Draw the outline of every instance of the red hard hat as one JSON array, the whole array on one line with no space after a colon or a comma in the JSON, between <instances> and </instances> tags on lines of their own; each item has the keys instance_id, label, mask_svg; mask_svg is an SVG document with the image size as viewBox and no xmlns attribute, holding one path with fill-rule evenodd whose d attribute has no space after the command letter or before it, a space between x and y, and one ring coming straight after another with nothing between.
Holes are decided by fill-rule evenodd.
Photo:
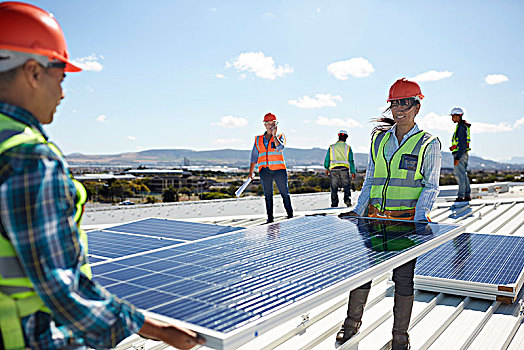
<instances>
[{"instance_id":1,"label":"red hard hat","mask_svg":"<svg viewBox=\"0 0 524 350\"><path fill-rule=\"evenodd\" d=\"M23 52L42 55L47 57L51 60L58 60L66 63L65 71L70 72L77 72L82 70L69 62L69 55L66 42L61 28L52 14L40 8L29 4L18 2L1 2L0 7L0 49Z\"/></svg>"},{"instance_id":2,"label":"red hard hat","mask_svg":"<svg viewBox=\"0 0 524 350\"><path fill-rule=\"evenodd\" d=\"M417 97L421 100L425 97L422 95L420 87L416 82L410 81L405 78L397 80L391 87L389 91L389 96L387 102L394 100L406 98Z\"/></svg>"},{"instance_id":3,"label":"red hard hat","mask_svg":"<svg viewBox=\"0 0 524 350\"><path fill-rule=\"evenodd\" d=\"M264 117L263 122L274 121L278 120L277 119L275 115L271 113L267 113Z\"/></svg>"}]
</instances>

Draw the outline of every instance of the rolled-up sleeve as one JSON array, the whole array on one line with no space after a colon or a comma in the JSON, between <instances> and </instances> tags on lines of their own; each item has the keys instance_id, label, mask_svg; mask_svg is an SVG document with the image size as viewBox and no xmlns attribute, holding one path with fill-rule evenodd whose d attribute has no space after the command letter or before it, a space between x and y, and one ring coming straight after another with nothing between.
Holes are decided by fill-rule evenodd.
<instances>
[{"instance_id":1,"label":"rolled-up sleeve","mask_svg":"<svg viewBox=\"0 0 524 350\"><path fill-rule=\"evenodd\" d=\"M251 153L251 163L255 163L255 165L258 161L259 152L256 146L256 144L254 144Z\"/></svg>"},{"instance_id":2,"label":"rolled-up sleeve","mask_svg":"<svg viewBox=\"0 0 524 350\"><path fill-rule=\"evenodd\" d=\"M0 187L0 215L2 224L10 241L13 245L26 274L33 284L35 290L49 309L57 323L64 325L80 338L85 339L87 345L94 348L107 348L116 346L118 342L139 330L144 323L144 316L132 306L118 299L80 272L80 268L84 263L84 252L79 240L78 228L74 220L76 189L61 161L50 157L41 157L22 169L15 170ZM29 337L29 342L35 341Z\"/></svg>"}]
</instances>

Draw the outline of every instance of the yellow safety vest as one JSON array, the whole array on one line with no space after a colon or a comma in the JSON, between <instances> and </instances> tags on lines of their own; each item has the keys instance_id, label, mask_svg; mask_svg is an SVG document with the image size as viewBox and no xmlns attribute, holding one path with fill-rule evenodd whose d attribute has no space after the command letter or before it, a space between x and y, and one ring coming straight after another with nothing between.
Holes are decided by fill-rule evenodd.
<instances>
[{"instance_id":1,"label":"yellow safety vest","mask_svg":"<svg viewBox=\"0 0 524 350\"><path fill-rule=\"evenodd\" d=\"M382 212L386 210L407 210L415 208L422 189L422 179L421 168L425 151L428 144L437 137L426 132L422 131L410 136L394 154L389 163L385 157L385 146L390 137L395 137L392 133L382 132L376 133L373 138L372 145L372 156L375 166L372 188L370 194L370 204Z\"/></svg>"},{"instance_id":2,"label":"yellow safety vest","mask_svg":"<svg viewBox=\"0 0 524 350\"><path fill-rule=\"evenodd\" d=\"M454 153L458 151L458 146L459 142L457 134L458 128L460 123L457 123L455 131L452 137L452 145L450 148L451 152ZM465 152L467 152L471 150L470 145L470 124L464 121L465 127L466 125L467 135L466 144L466 148Z\"/></svg>"},{"instance_id":3,"label":"yellow safety vest","mask_svg":"<svg viewBox=\"0 0 524 350\"><path fill-rule=\"evenodd\" d=\"M21 323L21 319L38 311L50 312L41 299L34 290L32 283L23 270L13 246L9 240L0 235L0 328L5 349L25 349L25 343ZM63 155L55 145L47 141L39 131L0 113L0 154L22 144L33 144L42 143L47 145L56 154L63 159ZM77 191L76 202L76 209L74 219L78 226L80 242L84 249L87 256L87 234L80 227L84 205L87 199L87 193L84 186L70 175ZM88 278L92 277L91 269L87 263L81 267L81 272L85 274ZM87 262L85 255L83 260Z\"/></svg>"},{"instance_id":4,"label":"yellow safety vest","mask_svg":"<svg viewBox=\"0 0 524 350\"><path fill-rule=\"evenodd\" d=\"M333 169L335 167L343 166L349 168L350 166L348 159L349 154L351 147L344 142L340 141L336 143L329 146L330 154L330 162L329 169Z\"/></svg>"}]
</instances>

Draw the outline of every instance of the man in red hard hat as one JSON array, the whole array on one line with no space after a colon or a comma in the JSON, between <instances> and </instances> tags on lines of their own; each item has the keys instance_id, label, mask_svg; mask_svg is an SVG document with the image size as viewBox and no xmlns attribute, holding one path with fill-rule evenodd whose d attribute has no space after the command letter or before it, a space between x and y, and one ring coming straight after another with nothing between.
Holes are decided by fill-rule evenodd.
<instances>
[{"instance_id":1,"label":"man in red hard hat","mask_svg":"<svg viewBox=\"0 0 524 350\"><path fill-rule=\"evenodd\" d=\"M282 197L285 209L287 213L287 218L293 218L293 210L291 204L287 179L287 172L283 152L286 140L284 134L277 134L277 127L278 124L276 116L272 113L268 113L264 116L263 121L266 131L263 135L256 136L254 145L251 154L251 159L249 177L253 177L255 165L258 165L258 170L261 180L265 197L267 217L267 223L271 223L274 221L273 212L273 182L274 180Z\"/></svg>"},{"instance_id":2,"label":"man in red hard hat","mask_svg":"<svg viewBox=\"0 0 524 350\"><path fill-rule=\"evenodd\" d=\"M51 123L57 107L64 95L61 84L67 72L77 72L82 70L70 62L65 39L59 24L50 13L32 5L18 2L2 2L0 6L0 322L0 348L11 349L35 348L52 349L112 348L127 336L137 332L142 336L163 341L178 348L188 349L205 341L195 333L172 325L161 323L143 315L131 305L110 294L90 279L91 273L87 260L87 236L80 228L80 222L87 195L84 187L72 177L63 156L56 146L49 141L41 125Z\"/></svg>"}]
</instances>

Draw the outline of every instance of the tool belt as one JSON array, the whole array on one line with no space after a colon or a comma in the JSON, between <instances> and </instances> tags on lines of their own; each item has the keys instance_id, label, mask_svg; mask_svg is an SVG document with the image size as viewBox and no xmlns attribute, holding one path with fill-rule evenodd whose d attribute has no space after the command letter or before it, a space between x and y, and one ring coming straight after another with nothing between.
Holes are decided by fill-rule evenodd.
<instances>
[{"instance_id":1,"label":"tool belt","mask_svg":"<svg viewBox=\"0 0 524 350\"><path fill-rule=\"evenodd\" d=\"M409 220L413 221L415 214L415 209L399 210L386 210L382 212L374 206L370 205L368 207L368 217L375 218L389 219L404 220Z\"/></svg>"}]
</instances>

